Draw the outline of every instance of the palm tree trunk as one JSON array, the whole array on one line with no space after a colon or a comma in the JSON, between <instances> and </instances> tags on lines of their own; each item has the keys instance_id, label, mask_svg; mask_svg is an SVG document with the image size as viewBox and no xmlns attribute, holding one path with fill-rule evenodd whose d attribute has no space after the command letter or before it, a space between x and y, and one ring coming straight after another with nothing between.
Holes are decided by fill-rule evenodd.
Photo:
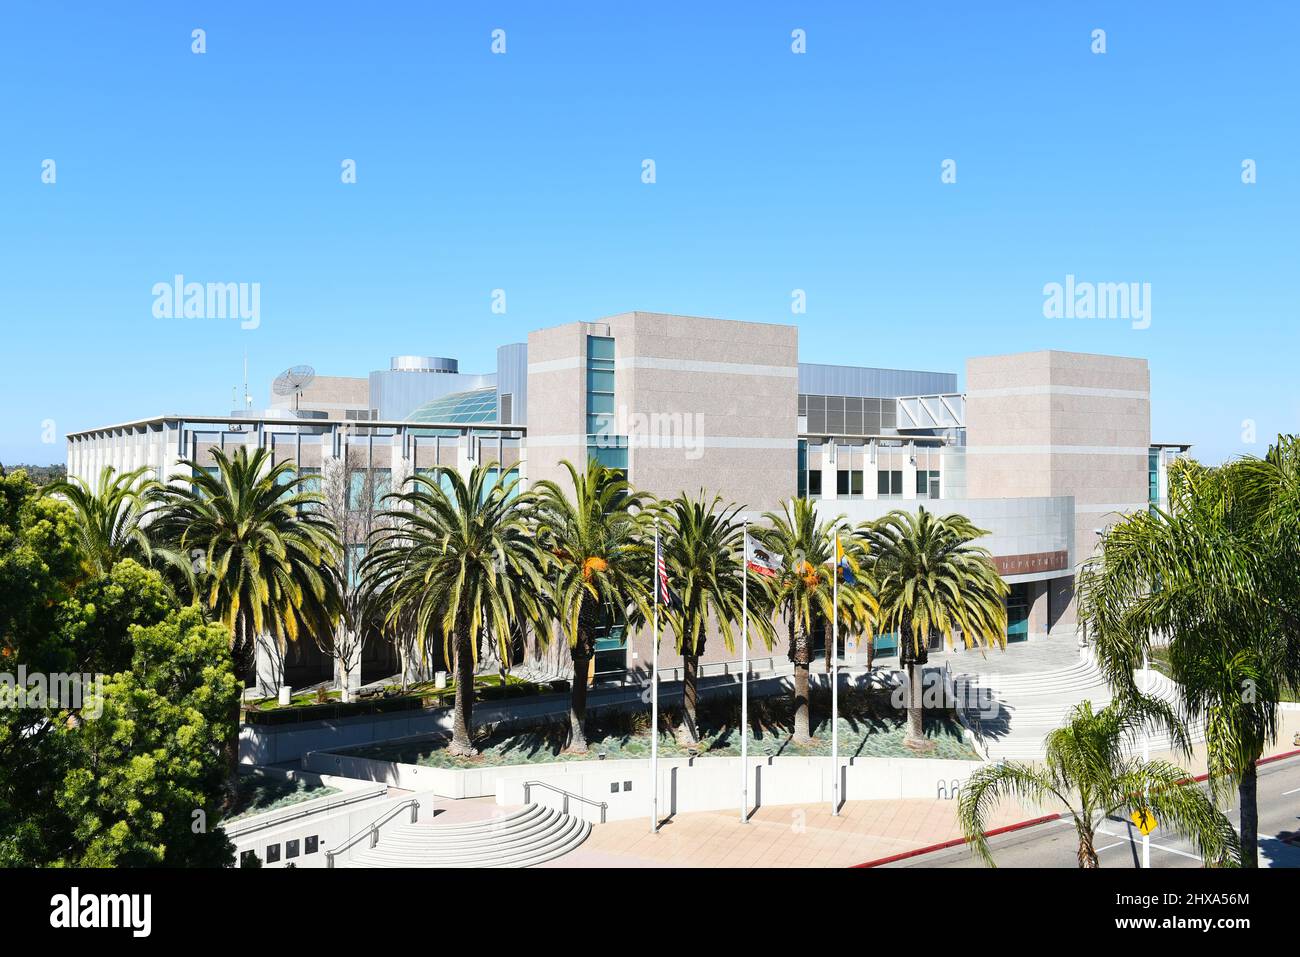
<instances>
[{"instance_id":1,"label":"palm tree trunk","mask_svg":"<svg viewBox=\"0 0 1300 957\"><path fill-rule=\"evenodd\" d=\"M1255 762L1251 761L1243 773L1239 786L1240 820L1240 838L1242 867L1251 868L1258 868L1258 819L1257 796L1257 774Z\"/></svg>"},{"instance_id":2,"label":"palm tree trunk","mask_svg":"<svg viewBox=\"0 0 1300 957\"><path fill-rule=\"evenodd\" d=\"M832 670L832 655L838 651L834 647L833 630L829 622L823 624L825 652L824 659L825 673L829 675Z\"/></svg>"},{"instance_id":3,"label":"palm tree trunk","mask_svg":"<svg viewBox=\"0 0 1300 957\"><path fill-rule=\"evenodd\" d=\"M683 699L684 721L682 729L685 738L691 743L698 743L699 739L697 714L698 704L698 654L683 653Z\"/></svg>"},{"instance_id":4,"label":"palm tree trunk","mask_svg":"<svg viewBox=\"0 0 1300 957\"><path fill-rule=\"evenodd\" d=\"M811 742L809 678L810 674L810 644L807 634L801 631L796 634L792 623L791 630L792 659L794 666L794 743L805 744Z\"/></svg>"},{"instance_id":5,"label":"palm tree trunk","mask_svg":"<svg viewBox=\"0 0 1300 957\"><path fill-rule=\"evenodd\" d=\"M909 662L907 666L908 682L907 729L903 745L912 749L925 749L930 743L926 738L924 732L924 706L922 690L922 666Z\"/></svg>"},{"instance_id":6,"label":"palm tree trunk","mask_svg":"<svg viewBox=\"0 0 1300 957\"><path fill-rule=\"evenodd\" d=\"M226 737L222 748L227 777L224 810L228 811L233 807L238 796L239 746L244 685L244 678L250 665L250 651L254 651L252 643L246 640L250 625L245 616L241 614L232 630L232 660L240 693L233 706Z\"/></svg>"},{"instance_id":7,"label":"palm tree trunk","mask_svg":"<svg viewBox=\"0 0 1300 957\"><path fill-rule=\"evenodd\" d=\"M468 630L462 629L456 640L455 653L456 680L453 725L453 736L449 751L454 756L472 756L478 753L472 743L470 732L472 724L473 689L474 672L472 652Z\"/></svg>"},{"instance_id":8,"label":"palm tree trunk","mask_svg":"<svg viewBox=\"0 0 1300 957\"><path fill-rule=\"evenodd\" d=\"M1078 828L1079 845L1077 855L1079 869L1097 869L1100 864L1094 842L1094 836L1090 829Z\"/></svg>"},{"instance_id":9,"label":"palm tree trunk","mask_svg":"<svg viewBox=\"0 0 1300 957\"><path fill-rule=\"evenodd\" d=\"M579 754L587 753L588 745L585 735L585 725L588 691L588 675L590 668L590 660L586 636L580 633L572 654L574 670L569 711L570 729L569 751Z\"/></svg>"}]
</instances>

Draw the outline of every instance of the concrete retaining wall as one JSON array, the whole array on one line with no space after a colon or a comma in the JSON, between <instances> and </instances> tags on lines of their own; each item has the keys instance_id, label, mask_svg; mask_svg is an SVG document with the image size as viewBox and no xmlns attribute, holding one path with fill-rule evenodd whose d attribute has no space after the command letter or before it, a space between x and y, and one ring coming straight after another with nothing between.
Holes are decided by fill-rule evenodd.
<instances>
[{"instance_id":1,"label":"concrete retaining wall","mask_svg":"<svg viewBox=\"0 0 1300 957\"><path fill-rule=\"evenodd\" d=\"M524 805L524 785L530 781L552 786L530 788L529 801L559 808L565 799L551 787L607 804L607 821L649 815L649 760L590 760L458 770L424 767L319 752L303 759L308 768L450 798L494 796L499 804ZM841 758L842 799L952 798L968 776L982 762L923 758ZM660 762L660 808L663 815L739 807L740 757L663 758ZM813 803L832 798L831 759L823 757L764 757L749 759L750 799L754 806ZM569 812L597 823L600 819L599 808L571 800Z\"/></svg>"}]
</instances>

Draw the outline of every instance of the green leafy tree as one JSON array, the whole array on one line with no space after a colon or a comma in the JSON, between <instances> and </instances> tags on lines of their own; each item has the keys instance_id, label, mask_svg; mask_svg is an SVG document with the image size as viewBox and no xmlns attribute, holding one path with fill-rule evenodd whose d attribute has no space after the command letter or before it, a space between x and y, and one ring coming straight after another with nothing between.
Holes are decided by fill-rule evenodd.
<instances>
[{"instance_id":1,"label":"green leafy tree","mask_svg":"<svg viewBox=\"0 0 1300 957\"><path fill-rule=\"evenodd\" d=\"M59 733L69 738L71 760L56 797L59 808L71 820L75 852L69 864L94 867L163 865L176 866L227 866L233 862L233 847L218 826L225 770L221 752L228 735L228 721L241 693L229 657L229 633L223 626L205 623L199 609L190 607L155 625L130 629L135 652L130 669L112 675L104 682L100 716L69 722Z\"/></svg>"},{"instance_id":2,"label":"green leafy tree","mask_svg":"<svg viewBox=\"0 0 1300 957\"><path fill-rule=\"evenodd\" d=\"M751 527L751 534L782 559L782 566L778 575L758 579L787 628L789 657L794 666L794 742L804 744L811 742L809 680L812 652L812 632L817 622L831 622L834 597L833 567L834 531L844 517L819 522L814 502L801 498L788 501L781 512L764 513L768 527ZM869 634L879 608L869 581L864 576L854 584L844 581L839 589L839 609L841 624L850 631L859 630ZM853 547L846 533L841 541L845 547ZM861 570L859 561L850 556L851 565Z\"/></svg>"},{"instance_id":3,"label":"green leafy tree","mask_svg":"<svg viewBox=\"0 0 1300 957\"><path fill-rule=\"evenodd\" d=\"M1007 585L998 574L988 551L972 543L986 533L961 515L936 516L922 507L915 514L896 509L880 519L860 525L857 534L867 550L869 568L879 597L881 630L899 633L900 663L906 665L908 678L906 746L918 751L933 747L924 735L923 667L927 661L930 636L939 634L950 649L958 632L967 647L1005 645Z\"/></svg>"},{"instance_id":4,"label":"green leafy tree","mask_svg":"<svg viewBox=\"0 0 1300 957\"><path fill-rule=\"evenodd\" d=\"M1041 806L1063 805L1072 817L1078 839L1078 867L1099 867L1095 834L1108 817L1141 811L1152 813L1161 826L1190 840L1208 865L1223 866L1238 864L1241 848L1229 821L1183 769L1163 761L1144 761L1127 756L1125 749L1152 719L1126 706L1113 705L1094 713L1090 701L1084 701L1073 709L1065 725L1046 736L1046 758L1042 765L1010 761L984 765L975 771L960 790L957 816L973 852L990 865L994 864L985 833L987 819L1006 797Z\"/></svg>"},{"instance_id":5,"label":"green leafy tree","mask_svg":"<svg viewBox=\"0 0 1300 957\"><path fill-rule=\"evenodd\" d=\"M1131 514L1106 531L1100 552L1080 574L1081 618L1095 647L1098 660L1120 699L1141 699L1134 672L1155 643L1166 643L1169 663L1185 716L1205 723L1209 777L1217 795L1236 787L1240 804L1242 859L1246 867L1258 866L1257 761L1278 733L1278 705L1285 689L1300 690L1300 464L1300 447L1294 437L1280 437L1264 459L1247 458L1211 468L1189 460L1174 464L1169 473L1169 508Z\"/></svg>"},{"instance_id":6,"label":"green leafy tree","mask_svg":"<svg viewBox=\"0 0 1300 957\"><path fill-rule=\"evenodd\" d=\"M441 638L444 656L455 669L455 700L451 754L465 756L477 754L472 739L473 684L481 637L496 641L502 660L508 660L510 639L520 628L531 624L538 633L550 624L544 557L531 522L532 500L528 495L515 495L518 479L496 478L495 463L475 466L467 479L453 468L440 467L430 476L414 474L406 480L406 491L388 496L394 507L383 515L391 524L378 530L362 567L370 593L388 606L386 621L414 628L422 651L427 640Z\"/></svg>"},{"instance_id":7,"label":"green leafy tree","mask_svg":"<svg viewBox=\"0 0 1300 957\"><path fill-rule=\"evenodd\" d=\"M91 822L91 815L112 828L124 848L142 834L152 834L145 843L160 844L157 835L167 836L164 863L221 862L198 846L211 838L168 836L179 824L171 816L152 832L140 830L147 822L132 815L162 810L177 795L192 809L211 808L219 791L197 768L217 760L212 741L226 734L231 704L221 696L221 675L189 682L169 677L183 671L196 674L211 664L229 671L225 629L211 625L208 645L195 650L161 640L175 629L176 600L158 572L121 557L103 574L89 574L77 513L67 500L43 495L21 473L0 477L0 670L13 675L21 666L48 679L75 674L110 674L103 697L80 702L54 695L38 705L28 698L24 707L0 708L0 867L109 862L107 838ZM82 805L71 798L89 788L99 797ZM207 728L207 738L194 737L198 727ZM132 853L131 862L147 860Z\"/></svg>"},{"instance_id":8,"label":"green leafy tree","mask_svg":"<svg viewBox=\"0 0 1300 957\"><path fill-rule=\"evenodd\" d=\"M538 545L548 554L550 599L569 645L574 668L570 708L570 750L580 754L587 751L585 728L588 675L599 630L616 625L632 628L649 614L651 554L646 537L646 498L633 491L621 473L591 460L582 474L568 461L562 463L569 475L572 496L552 480L541 481L535 486Z\"/></svg>"}]
</instances>

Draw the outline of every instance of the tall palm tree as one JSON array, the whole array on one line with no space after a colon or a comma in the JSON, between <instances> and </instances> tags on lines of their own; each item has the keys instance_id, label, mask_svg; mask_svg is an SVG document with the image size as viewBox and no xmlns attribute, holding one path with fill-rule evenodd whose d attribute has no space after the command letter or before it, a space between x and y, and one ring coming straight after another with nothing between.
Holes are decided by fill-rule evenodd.
<instances>
[{"instance_id":1,"label":"tall palm tree","mask_svg":"<svg viewBox=\"0 0 1300 957\"><path fill-rule=\"evenodd\" d=\"M786 503L782 512L767 512L763 516L769 527L752 527L751 534L783 559L779 574L764 580L772 603L786 623L788 639L788 655L794 666L794 742L804 744L811 742L809 679L812 651L812 631L817 621L831 622L835 588L831 577L835 528L843 522L843 516L819 522L814 502L798 497ZM879 607L868 580L864 578L855 585L845 583L839 590L841 620L852 629L870 632Z\"/></svg>"},{"instance_id":2,"label":"tall palm tree","mask_svg":"<svg viewBox=\"0 0 1300 957\"><path fill-rule=\"evenodd\" d=\"M539 635L550 622L545 578L546 554L538 547L531 519L532 497L515 494L519 479L498 478L495 462L475 466L467 479L451 467L437 467L430 476L415 474L406 479L405 491L386 496L393 507L382 515L392 524L377 531L362 567L369 592L387 604L387 622L405 621L414 627L421 651L429 638L441 636L444 656L455 668L455 706L450 753L461 757L477 754L472 739L473 685L481 636L496 642L503 661L508 659L510 640L521 627L531 624Z\"/></svg>"},{"instance_id":3,"label":"tall palm tree","mask_svg":"<svg viewBox=\"0 0 1300 957\"><path fill-rule=\"evenodd\" d=\"M710 502L702 491L697 499L682 495L663 504L664 533L661 537L661 553L672 588L676 588L678 601L662 611L674 636L677 650L683 657L683 681L684 721L678 736L694 744L699 741L698 712L698 670L710 628L716 627L728 651L735 651L735 629L743 614L743 580L742 525L735 520L740 506L721 507L722 499L716 495ZM751 629L767 639L766 616L750 614ZM758 601L762 593L751 589L751 600Z\"/></svg>"},{"instance_id":4,"label":"tall palm tree","mask_svg":"<svg viewBox=\"0 0 1300 957\"><path fill-rule=\"evenodd\" d=\"M960 514L937 516L921 507L915 514L896 509L880 519L860 525L857 533L868 549L868 563L874 577L880 604L881 629L898 632L900 661L907 666L908 678L906 747L921 751L933 746L924 736L923 666L927 661L930 636L939 634L950 649L958 631L967 648L979 645L1005 647L1006 613L1004 598L1009 588L998 574L988 551L971 543L986 533Z\"/></svg>"},{"instance_id":5,"label":"tall palm tree","mask_svg":"<svg viewBox=\"0 0 1300 957\"><path fill-rule=\"evenodd\" d=\"M319 496L300 490L306 478L295 474L292 462L274 463L268 449L239 447L231 456L218 449L212 450L213 471L193 460L181 460L193 473L188 486L169 485L159 489L154 513L156 532L174 566L184 568L193 599L230 630L232 662L241 681L255 666L257 642L264 635L276 641L283 655L286 644L304 633L329 632L337 619L338 597L330 585L329 567L338 546L332 525L313 510L299 508L319 502ZM237 779L239 722L237 712L232 719L225 752L231 784Z\"/></svg>"},{"instance_id":6,"label":"tall palm tree","mask_svg":"<svg viewBox=\"0 0 1300 957\"><path fill-rule=\"evenodd\" d=\"M180 462L192 470L190 485L169 485L158 490L157 521L159 537L179 556L193 558L195 597L216 618L232 630L231 654L238 675L242 678L255 664L257 640L263 635L275 640L281 651L305 633L331 630L337 618L338 604L329 573L338 544L333 525L315 509L301 507L319 504L320 495L300 489L309 477L297 475L292 461L274 462L268 449L239 447L232 455L213 448L211 471L193 459Z\"/></svg>"},{"instance_id":7,"label":"tall palm tree","mask_svg":"<svg viewBox=\"0 0 1300 957\"><path fill-rule=\"evenodd\" d=\"M1212 786L1218 795L1235 786L1240 800L1243 866L1258 866L1256 763L1278 732L1277 706L1285 688L1300 690L1300 448L1294 437L1280 437L1264 459L1247 458L1211 468L1192 461L1177 462L1169 471L1169 506L1128 515L1105 533L1100 552L1080 573L1080 615L1096 648L1097 658L1120 699L1139 699L1133 672L1154 643L1167 640L1171 673L1187 716L1205 721L1208 765Z\"/></svg>"},{"instance_id":8,"label":"tall palm tree","mask_svg":"<svg viewBox=\"0 0 1300 957\"><path fill-rule=\"evenodd\" d=\"M77 476L45 486L44 493L62 496L70 503L76 516L78 537L85 571L93 575L105 575L122 559L133 558L146 565L152 561L153 547L144 519L160 488L157 480L144 478L151 470L146 467L119 473L110 465L103 468L95 488Z\"/></svg>"},{"instance_id":9,"label":"tall palm tree","mask_svg":"<svg viewBox=\"0 0 1300 957\"><path fill-rule=\"evenodd\" d=\"M599 629L621 624L629 629L648 615L650 556L645 534L646 497L633 491L621 472L603 466L593 458L581 475L570 462L563 462L572 486L572 498L556 483L545 479L535 485L538 544L549 554L548 580L551 601L570 647L574 670L570 707L570 750L580 754L588 751L585 730L588 673Z\"/></svg>"},{"instance_id":10,"label":"tall palm tree","mask_svg":"<svg viewBox=\"0 0 1300 957\"><path fill-rule=\"evenodd\" d=\"M1046 761L1041 765L1009 761L985 765L974 772L960 791L957 816L973 852L991 866L995 865L985 835L987 820L1000 801L1008 797L1042 806L1059 802L1072 815L1078 839L1078 867L1097 868L1096 831L1109 816L1143 811L1152 813L1160 825L1191 840L1207 864L1218 866L1238 864L1241 849L1229 821L1183 769L1164 761L1144 761L1127 756L1126 749L1151 719L1140 711L1116 703L1095 713L1089 700L1075 706L1065 725L1046 736Z\"/></svg>"}]
</instances>

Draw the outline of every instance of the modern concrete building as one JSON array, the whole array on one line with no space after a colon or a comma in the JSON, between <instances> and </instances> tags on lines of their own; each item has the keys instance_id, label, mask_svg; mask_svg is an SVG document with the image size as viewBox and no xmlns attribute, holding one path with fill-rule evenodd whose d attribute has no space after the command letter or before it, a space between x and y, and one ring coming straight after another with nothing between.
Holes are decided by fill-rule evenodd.
<instances>
[{"instance_id":1,"label":"modern concrete building","mask_svg":"<svg viewBox=\"0 0 1300 957\"><path fill-rule=\"evenodd\" d=\"M961 512L990 533L984 542L1010 585L1008 640L1075 640L1074 574L1095 548L1099 532L1123 514L1165 501L1167 466L1188 446L1151 442L1150 377L1143 359L1048 351L969 359L962 393L957 374L801 363L795 326L633 312L541 330L498 350L496 374L464 375L450 358L401 357L367 379L321 378L299 397L296 412L279 403L263 415L163 416L68 435L68 472L94 482L102 465L152 467L160 478L184 481L180 459L202 460L209 450L244 443L267 447L328 483L332 469L374 473L376 487L395 488L411 470L495 461L526 484L562 475L561 462L595 459L626 471L633 484L661 497L707 490L741 506L752 519L795 496L813 498L825 515L856 523L898 508ZM650 639L613 632L601 641L596 667L602 678L621 680L646 668ZM730 668L734 655L712 640L703 659L706 673ZM892 653L891 636L880 637L876 654ZM852 658L864 652L850 641L843 651ZM772 667L784 661L785 650L771 651Z\"/></svg>"}]
</instances>

